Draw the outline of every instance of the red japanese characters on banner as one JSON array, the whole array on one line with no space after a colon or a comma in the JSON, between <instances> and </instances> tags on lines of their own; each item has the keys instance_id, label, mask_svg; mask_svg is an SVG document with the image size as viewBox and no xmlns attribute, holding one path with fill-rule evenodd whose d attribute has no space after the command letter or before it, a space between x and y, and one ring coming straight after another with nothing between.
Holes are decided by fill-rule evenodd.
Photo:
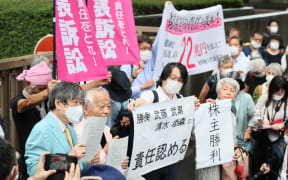
<instances>
[{"instance_id":1,"label":"red japanese characters on banner","mask_svg":"<svg viewBox=\"0 0 288 180\"><path fill-rule=\"evenodd\" d=\"M94 29L91 23L87 9L84 0L55 0L56 28L56 49L57 57L58 79L64 81L68 81L75 82L91 80L102 79L106 78L108 73L105 63L100 55L101 53L97 45L96 39L94 35Z\"/></svg>"},{"instance_id":2,"label":"red japanese characters on banner","mask_svg":"<svg viewBox=\"0 0 288 180\"><path fill-rule=\"evenodd\" d=\"M105 63L108 65L136 64L139 64L140 58L135 25L131 0L88 0L87 3L88 10L93 24L95 28L95 36L97 40L98 45L101 51L102 58L105 59Z\"/></svg>"},{"instance_id":3,"label":"red japanese characters on banner","mask_svg":"<svg viewBox=\"0 0 288 180\"><path fill-rule=\"evenodd\" d=\"M166 64L173 62L180 62L187 68L189 75L194 75L213 70L217 67L217 63L218 57L227 54L224 27L222 6L220 5L215 6L203 9L190 11L186 10L177 11L171 3L166 3L165 6L162 18L162 22L158 33L159 39L154 73L153 78L157 80Z\"/></svg>"}]
</instances>

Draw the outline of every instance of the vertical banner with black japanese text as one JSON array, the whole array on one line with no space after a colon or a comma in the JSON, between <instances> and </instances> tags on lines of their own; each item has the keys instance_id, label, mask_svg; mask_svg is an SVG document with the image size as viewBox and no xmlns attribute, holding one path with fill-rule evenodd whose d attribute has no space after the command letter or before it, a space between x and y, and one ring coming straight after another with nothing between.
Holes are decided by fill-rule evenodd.
<instances>
[{"instance_id":1,"label":"vertical banner with black japanese text","mask_svg":"<svg viewBox=\"0 0 288 180\"><path fill-rule=\"evenodd\" d=\"M154 79L157 80L161 73L164 66L171 62L179 62L186 66L190 75L202 73L217 68L217 56L227 54L226 49L225 35L224 26L222 6L218 5L213 7L198 10L188 11L185 10L177 11L171 3L166 3L163 14L162 21L159 32L160 34L154 75Z\"/></svg>"},{"instance_id":2,"label":"vertical banner with black japanese text","mask_svg":"<svg viewBox=\"0 0 288 180\"><path fill-rule=\"evenodd\" d=\"M131 161L128 174L129 177L136 177L177 162L183 159L189 144L189 141L193 124L193 119L195 107L194 102L194 96L153 104L148 104L140 107L133 111L134 125L134 130L133 151L130 160Z\"/></svg>"},{"instance_id":3,"label":"vertical banner with black japanese text","mask_svg":"<svg viewBox=\"0 0 288 180\"><path fill-rule=\"evenodd\" d=\"M233 136L233 127L231 107L231 99L227 100L223 100L219 101L217 100L214 104L210 103L201 104L199 108L195 114L195 127L196 149L196 168L198 169L218 165L232 161L233 151L234 147Z\"/></svg>"},{"instance_id":4,"label":"vertical banner with black japanese text","mask_svg":"<svg viewBox=\"0 0 288 180\"><path fill-rule=\"evenodd\" d=\"M96 43L96 39L94 35L94 31L84 0L55 0L55 12L56 20L55 24L56 30L56 49L57 59L58 79L64 81L78 82L83 81L101 79L107 78L108 72L105 63L102 58L99 58L100 51Z\"/></svg>"}]
</instances>

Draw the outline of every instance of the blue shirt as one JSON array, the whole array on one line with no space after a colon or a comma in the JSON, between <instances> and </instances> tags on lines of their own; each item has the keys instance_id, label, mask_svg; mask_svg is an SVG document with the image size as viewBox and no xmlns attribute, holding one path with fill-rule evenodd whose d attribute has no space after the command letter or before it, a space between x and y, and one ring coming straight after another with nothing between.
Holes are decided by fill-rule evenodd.
<instances>
[{"instance_id":1,"label":"blue shirt","mask_svg":"<svg viewBox=\"0 0 288 180\"><path fill-rule=\"evenodd\" d=\"M159 35L158 37L159 32L152 46L152 57L145 65L145 66L144 70L140 73L139 73L137 77L133 82L131 86L132 94L132 98L135 99L139 98L142 92L149 90L152 90L156 88L156 83L155 81L155 85L152 87L141 90L140 90L139 86L144 83L150 80L153 80L154 69L155 65L157 52L158 43ZM136 66L135 65L131 67L131 65L122 65L120 69L126 73L127 77L130 77L133 71Z\"/></svg>"}]
</instances>

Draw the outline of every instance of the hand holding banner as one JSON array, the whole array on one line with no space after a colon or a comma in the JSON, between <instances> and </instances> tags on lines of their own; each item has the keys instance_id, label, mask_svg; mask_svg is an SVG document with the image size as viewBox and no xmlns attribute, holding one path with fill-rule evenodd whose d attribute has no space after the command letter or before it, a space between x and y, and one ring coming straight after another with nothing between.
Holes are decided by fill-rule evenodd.
<instances>
[{"instance_id":1,"label":"hand holding banner","mask_svg":"<svg viewBox=\"0 0 288 180\"><path fill-rule=\"evenodd\" d=\"M135 177L174 163L183 159L189 144L193 122L193 116L195 108L194 101L194 97L186 97L180 99L151 104L144 105L138 108L133 113L134 127L133 151L130 160L130 168L128 174L129 177Z\"/></svg>"},{"instance_id":2,"label":"hand holding banner","mask_svg":"<svg viewBox=\"0 0 288 180\"><path fill-rule=\"evenodd\" d=\"M200 107L195 114L195 126L196 148L196 168L198 169L217 165L226 163L232 161L232 157L234 152L233 133L234 130L232 124L231 99L225 100L217 101L213 104L209 103L201 104Z\"/></svg>"}]
</instances>

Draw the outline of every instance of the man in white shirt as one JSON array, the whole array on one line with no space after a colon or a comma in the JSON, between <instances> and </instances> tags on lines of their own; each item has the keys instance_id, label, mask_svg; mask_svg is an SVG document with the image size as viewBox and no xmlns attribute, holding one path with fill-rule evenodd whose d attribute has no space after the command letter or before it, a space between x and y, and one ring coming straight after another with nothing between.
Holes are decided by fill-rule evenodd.
<instances>
[{"instance_id":1,"label":"man in white shirt","mask_svg":"<svg viewBox=\"0 0 288 180\"><path fill-rule=\"evenodd\" d=\"M234 64L233 67L233 71L236 71L240 73L242 78L242 81L245 81L246 74L248 73L249 69L250 62L249 58L246 57L242 51L243 47L242 43L239 37L235 36L234 36L230 38L229 43L229 51L233 60Z\"/></svg>"}]
</instances>

